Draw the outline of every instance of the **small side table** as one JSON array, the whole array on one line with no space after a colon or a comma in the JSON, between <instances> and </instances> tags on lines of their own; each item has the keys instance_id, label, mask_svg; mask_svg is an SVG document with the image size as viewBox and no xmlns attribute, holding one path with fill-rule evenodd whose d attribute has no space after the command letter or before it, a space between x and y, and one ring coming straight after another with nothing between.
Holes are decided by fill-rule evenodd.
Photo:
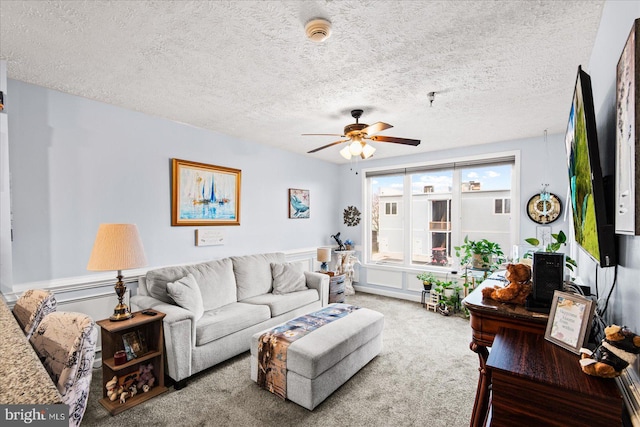
<instances>
[{"instance_id":1,"label":"small side table","mask_svg":"<svg viewBox=\"0 0 640 427\"><path fill-rule=\"evenodd\" d=\"M345 274L330 276L329 293L329 303L344 303L345 299L345 280L346 276Z\"/></svg>"},{"instance_id":2,"label":"small side table","mask_svg":"<svg viewBox=\"0 0 640 427\"><path fill-rule=\"evenodd\" d=\"M166 314L153 310L146 310L157 314L153 315L145 315L141 311L133 313L133 318L121 321L113 321L106 319L95 322L101 327L102 343L103 397L99 402L108 410L111 415L115 415L138 404L150 399L168 390L164 383L164 352L163 319ZM137 373L141 365L153 364L153 374L155 378L155 385L147 392L138 391L136 395L127 399L125 403L120 403L119 399L112 401L107 397L106 383L112 380L114 376L121 378L127 375ZM123 335L130 333L134 331L140 339L145 341L147 348L147 352L129 361L116 365L114 359L115 351L124 350Z\"/></svg>"}]
</instances>

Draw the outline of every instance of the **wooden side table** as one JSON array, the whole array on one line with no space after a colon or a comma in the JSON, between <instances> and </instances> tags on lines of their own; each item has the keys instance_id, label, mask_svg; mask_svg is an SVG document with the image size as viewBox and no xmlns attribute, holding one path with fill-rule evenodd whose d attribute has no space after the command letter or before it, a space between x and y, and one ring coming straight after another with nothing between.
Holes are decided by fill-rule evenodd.
<instances>
[{"instance_id":1,"label":"wooden side table","mask_svg":"<svg viewBox=\"0 0 640 427\"><path fill-rule=\"evenodd\" d=\"M115 415L138 404L150 399L168 390L164 383L164 352L163 319L166 314L153 310L144 310L157 313L154 315L145 315L141 311L133 313L133 318L122 321L113 321L106 319L95 322L101 327L102 340L103 397L99 402L108 410L111 415ZM107 396L106 384L115 376L122 378L129 374L137 373L142 364L146 365L150 363L153 365L153 374L155 378L155 385L146 393L141 390L134 396L127 399L125 403L120 403L119 399L111 401ZM114 359L115 351L124 350L123 335L131 332L137 333L145 342L147 347L147 352L122 364L116 365Z\"/></svg>"},{"instance_id":2,"label":"wooden side table","mask_svg":"<svg viewBox=\"0 0 640 427\"><path fill-rule=\"evenodd\" d=\"M346 275L342 274L340 275L335 275L330 277L329 292L329 303L343 303L345 300L345 281Z\"/></svg>"},{"instance_id":3,"label":"wooden side table","mask_svg":"<svg viewBox=\"0 0 640 427\"><path fill-rule=\"evenodd\" d=\"M500 328L514 329L544 335L548 318L547 314L527 311L524 307L490 300L482 300L482 289L486 287L492 287L496 285L505 285L501 281L488 278L464 299L462 303L470 311L470 325L472 329L472 340L470 344L470 349L479 355L479 378L474 406L470 423L471 427L478 427L484 425L488 410L489 396L489 387L491 383L491 375L486 366L489 353L487 347L491 347Z\"/></svg>"}]
</instances>

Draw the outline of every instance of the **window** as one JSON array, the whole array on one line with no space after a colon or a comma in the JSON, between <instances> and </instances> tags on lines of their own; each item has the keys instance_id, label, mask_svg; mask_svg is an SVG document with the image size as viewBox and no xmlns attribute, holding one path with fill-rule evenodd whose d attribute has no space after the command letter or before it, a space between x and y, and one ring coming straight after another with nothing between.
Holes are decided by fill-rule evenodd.
<instances>
[{"instance_id":1,"label":"window","mask_svg":"<svg viewBox=\"0 0 640 427\"><path fill-rule=\"evenodd\" d=\"M515 227L511 217L512 184L515 155L460 162L450 162L390 170L365 171L365 177L369 204L368 221L368 262L413 267L426 265L450 268L457 265L454 248L467 236L473 240L485 238L498 243L507 254L514 243L512 236Z\"/></svg>"},{"instance_id":2,"label":"window","mask_svg":"<svg viewBox=\"0 0 640 427\"><path fill-rule=\"evenodd\" d=\"M385 214L388 215L397 215L397 202L386 202L385 205Z\"/></svg>"},{"instance_id":3,"label":"window","mask_svg":"<svg viewBox=\"0 0 640 427\"><path fill-rule=\"evenodd\" d=\"M494 202L494 213L497 214L510 214L510 199L506 198L504 199L495 199Z\"/></svg>"}]
</instances>

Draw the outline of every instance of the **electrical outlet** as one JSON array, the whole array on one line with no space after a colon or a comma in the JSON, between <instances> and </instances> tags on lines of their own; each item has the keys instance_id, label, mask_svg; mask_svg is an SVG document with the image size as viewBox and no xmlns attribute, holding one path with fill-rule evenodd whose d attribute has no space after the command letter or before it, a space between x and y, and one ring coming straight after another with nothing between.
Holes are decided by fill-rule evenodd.
<instances>
[{"instance_id":1,"label":"electrical outlet","mask_svg":"<svg viewBox=\"0 0 640 427\"><path fill-rule=\"evenodd\" d=\"M537 227L536 228L536 237L541 244L542 248L546 248L551 242L551 227L549 226L539 226Z\"/></svg>"}]
</instances>

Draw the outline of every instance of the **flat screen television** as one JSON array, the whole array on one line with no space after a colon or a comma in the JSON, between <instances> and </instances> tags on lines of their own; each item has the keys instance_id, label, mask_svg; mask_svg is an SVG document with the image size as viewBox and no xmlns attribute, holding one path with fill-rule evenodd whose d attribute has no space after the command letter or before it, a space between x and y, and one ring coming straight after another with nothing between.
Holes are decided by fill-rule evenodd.
<instances>
[{"instance_id":1,"label":"flat screen television","mask_svg":"<svg viewBox=\"0 0 640 427\"><path fill-rule=\"evenodd\" d=\"M604 184L601 169L590 76L579 67L565 138L567 152L570 193L575 239L581 248L603 267L609 267L615 265L616 261L615 244L615 228L607 219L605 201Z\"/></svg>"}]
</instances>

